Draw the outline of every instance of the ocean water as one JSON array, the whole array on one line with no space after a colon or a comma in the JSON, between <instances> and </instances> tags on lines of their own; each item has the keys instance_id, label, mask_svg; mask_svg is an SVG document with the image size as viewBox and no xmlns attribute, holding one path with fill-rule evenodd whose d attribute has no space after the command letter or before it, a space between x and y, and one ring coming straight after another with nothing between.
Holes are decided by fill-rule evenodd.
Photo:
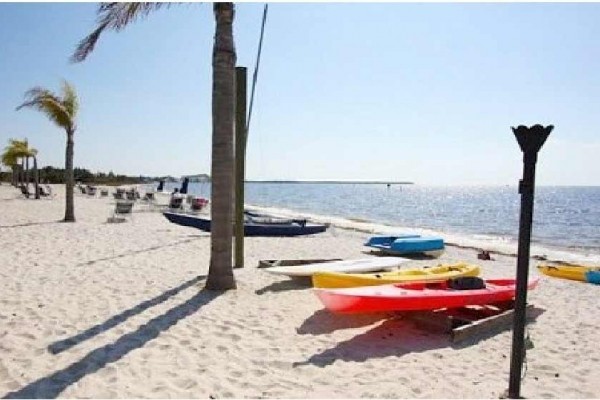
<instances>
[{"instance_id":1,"label":"ocean water","mask_svg":"<svg viewBox=\"0 0 600 400\"><path fill-rule=\"evenodd\" d=\"M489 243L493 242L504 243L516 251L520 206L520 197L516 186L453 186L390 185L332 184L314 184L246 183L246 203L283 210L331 216L398 227L405 231L411 228L427 229L443 235ZM560 187L536 186L532 243L547 248L600 257L600 187ZM210 184L190 184L190 192L209 197L210 193Z\"/></svg>"}]
</instances>

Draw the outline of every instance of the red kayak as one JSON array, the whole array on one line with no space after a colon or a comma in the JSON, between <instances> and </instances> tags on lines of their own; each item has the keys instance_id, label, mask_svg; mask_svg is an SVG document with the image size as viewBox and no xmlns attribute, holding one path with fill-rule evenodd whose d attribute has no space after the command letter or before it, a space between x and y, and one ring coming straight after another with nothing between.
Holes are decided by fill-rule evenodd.
<instances>
[{"instance_id":1,"label":"red kayak","mask_svg":"<svg viewBox=\"0 0 600 400\"><path fill-rule=\"evenodd\" d=\"M470 305L483 305L512 300L515 296L515 279L490 279L480 283L485 288L464 288L456 289L451 287L457 287L451 281L432 283L406 283L335 289L314 289L317 295L326 308L333 312L344 313L360 313L386 311L402 311L431 310L445 308L455 308ZM537 278L529 281L528 288L532 289L536 287L539 279Z\"/></svg>"}]
</instances>

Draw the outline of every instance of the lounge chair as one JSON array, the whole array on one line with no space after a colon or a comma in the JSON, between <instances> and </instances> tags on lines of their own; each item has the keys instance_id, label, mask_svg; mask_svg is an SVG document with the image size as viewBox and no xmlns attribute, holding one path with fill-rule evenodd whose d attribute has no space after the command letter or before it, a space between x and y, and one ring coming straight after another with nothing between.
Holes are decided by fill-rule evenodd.
<instances>
[{"instance_id":1,"label":"lounge chair","mask_svg":"<svg viewBox=\"0 0 600 400\"><path fill-rule=\"evenodd\" d=\"M106 197L110 194L109 193L108 189L102 189L100 192L101 197Z\"/></svg>"},{"instance_id":2,"label":"lounge chair","mask_svg":"<svg viewBox=\"0 0 600 400\"><path fill-rule=\"evenodd\" d=\"M27 198L28 198L33 194L31 193L30 193L27 186L23 185L21 186L20 187L21 193Z\"/></svg>"},{"instance_id":3,"label":"lounge chair","mask_svg":"<svg viewBox=\"0 0 600 400\"><path fill-rule=\"evenodd\" d=\"M125 200L126 201L117 201L111 217L108 220L108 222L125 222L128 215L132 219L132 214L134 202Z\"/></svg>"},{"instance_id":4,"label":"lounge chair","mask_svg":"<svg viewBox=\"0 0 600 400\"><path fill-rule=\"evenodd\" d=\"M87 186L86 191L89 196L94 197L95 197L97 190L97 188L92 186Z\"/></svg>"},{"instance_id":5,"label":"lounge chair","mask_svg":"<svg viewBox=\"0 0 600 400\"><path fill-rule=\"evenodd\" d=\"M48 189L49 188L39 185L38 188L39 195L42 197L49 197L52 195L50 190L49 192Z\"/></svg>"},{"instance_id":6,"label":"lounge chair","mask_svg":"<svg viewBox=\"0 0 600 400\"><path fill-rule=\"evenodd\" d=\"M117 190L117 192L113 193L113 196L115 200L120 200L124 199L124 197L123 192L121 192Z\"/></svg>"},{"instance_id":7,"label":"lounge chair","mask_svg":"<svg viewBox=\"0 0 600 400\"><path fill-rule=\"evenodd\" d=\"M132 190L133 191L126 191L125 193L127 200L134 201L137 199L136 192Z\"/></svg>"},{"instance_id":8,"label":"lounge chair","mask_svg":"<svg viewBox=\"0 0 600 400\"><path fill-rule=\"evenodd\" d=\"M179 210L183 209L183 205L184 197L183 197L175 195L171 197L169 204L169 208L172 209L179 209Z\"/></svg>"}]
</instances>

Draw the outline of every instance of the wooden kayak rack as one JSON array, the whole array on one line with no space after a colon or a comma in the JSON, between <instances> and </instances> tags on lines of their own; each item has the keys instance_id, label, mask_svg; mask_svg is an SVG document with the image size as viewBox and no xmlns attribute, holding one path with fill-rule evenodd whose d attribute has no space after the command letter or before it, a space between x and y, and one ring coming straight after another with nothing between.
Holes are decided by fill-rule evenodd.
<instances>
[{"instance_id":1,"label":"wooden kayak rack","mask_svg":"<svg viewBox=\"0 0 600 400\"><path fill-rule=\"evenodd\" d=\"M400 312L396 313L397 317L414 322L421 329L441 333L449 334L451 342L455 343L478 336L488 335L492 333L496 333L511 327L513 323L514 315L514 301L509 301L490 305L476 306L469 306L453 309L442 309L430 311L422 311ZM533 305L527 305L527 318L532 317Z\"/></svg>"}]
</instances>

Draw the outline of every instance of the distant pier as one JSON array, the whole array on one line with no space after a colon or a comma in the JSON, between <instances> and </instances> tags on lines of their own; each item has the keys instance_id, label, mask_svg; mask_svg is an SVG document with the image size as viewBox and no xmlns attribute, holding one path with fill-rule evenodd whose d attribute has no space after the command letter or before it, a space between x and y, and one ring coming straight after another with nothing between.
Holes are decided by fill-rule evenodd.
<instances>
[{"instance_id":1,"label":"distant pier","mask_svg":"<svg viewBox=\"0 0 600 400\"><path fill-rule=\"evenodd\" d=\"M357 181L335 180L246 180L245 183L266 183L289 184L360 184L371 185L369 184L386 185L411 185L415 182L405 181Z\"/></svg>"}]
</instances>

